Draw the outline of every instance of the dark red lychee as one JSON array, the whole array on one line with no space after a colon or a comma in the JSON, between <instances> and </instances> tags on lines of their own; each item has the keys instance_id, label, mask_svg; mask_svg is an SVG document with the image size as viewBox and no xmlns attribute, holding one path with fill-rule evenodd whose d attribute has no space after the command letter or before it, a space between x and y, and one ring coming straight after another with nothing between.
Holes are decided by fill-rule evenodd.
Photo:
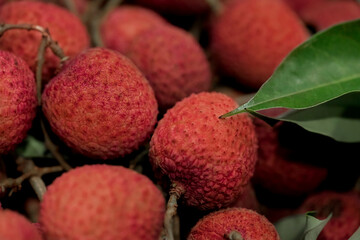
<instances>
[{"instance_id":1,"label":"dark red lychee","mask_svg":"<svg viewBox=\"0 0 360 240\"><path fill-rule=\"evenodd\" d=\"M166 0L136 0L136 3L153 9L161 12L165 14L188 15L193 15L205 13L210 10L210 8L206 0L170 0L172 1Z\"/></svg>"},{"instance_id":2,"label":"dark red lychee","mask_svg":"<svg viewBox=\"0 0 360 240\"><path fill-rule=\"evenodd\" d=\"M51 80L44 90L42 98L43 102L43 110L54 132L69 146L78 152L88 157L105 159L116 158L132 152L150 137L157 119L158 108L154 93L148 82L139 70L129 59L117 52L103 48L92 48L74 57L62 70L58 75Z\"/></svg>"},{"instance_id":3,"label":"dark red lychee","mask_svg":"<svg viewBox=\"0 0 360 240\"><path fill-rule=\"evenodd\" d=\"M237 107L236 103L230 98L220 93L204 93L193 94L179 102L165 114L159 122L150 142L150 160L159 177L163 176L170 179L183 193L183 198L186 204L203 210L221 208L229 205L240 196L253 173L257 156L257 141L252 121L246 113L219 120L219 116Z\"/></svg>"},{"instance_id":4,"label":"dark red lychee","mask_svg":"<svg viewBox=\"0 0 360 240\"><path fill-rule=\"evenodd\" d=\"M323 192L317 193L310 196L306 199L298 211L302 213L309 211L316 211L316 217L320 219L325 219L332 212L332 217L318 237L318 240L345 240L349 239L352 234L359 228L360 224L360 198L356 193L352 192L348 192L344 193L329 191L325 191Z\"/></svg>"}]
</instances>

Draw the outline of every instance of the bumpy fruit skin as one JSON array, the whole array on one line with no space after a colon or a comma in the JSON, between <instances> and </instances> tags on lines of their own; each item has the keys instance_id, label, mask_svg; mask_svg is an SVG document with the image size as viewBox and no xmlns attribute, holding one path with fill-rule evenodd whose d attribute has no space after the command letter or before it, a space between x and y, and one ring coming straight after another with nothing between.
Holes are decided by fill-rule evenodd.
<instances>
[{"instance_id":1,"label":"bumpy fruit skin","mask_svg":"<svg viewBox=\"0 0 360 240\"><path fill-rule=\"evenodd\" d=\"M205 93L193 94L179 102L165 114L159 122L150 142L150 160L158 177L165 176L169 178L172 183L176 184L177 188L183 191L183 199L187 205L196 207L202 210L214 209L224 207L232 203L240 195L252 176L257 157L257 141L253 124L247 114L240 114L224 119L218 117L237 107L236 103L230 98L220 93Z\"/></svg>"},{"instance_id":2,"label":"bumpy fruit skin","mask_svg":"<svg viewBox=\"0 0 360 240\"><path fill-rule=\"evenodd\" d=\"M89 165L76 168L66 173L59 177L49 186L47 191L41 204L40 217L39 219L45 236L47 240L57 240L61 239L72 240L113 240L118 239L131 240L129 239L158 240L162 226L165 208L165 201L159 189L146 177L131 170L120 166L100 165Z\"/></svg>"},{"instance_id":3,"label":"bumpy fruit skin","mask_svg":"<svg viewBox=\"0 0 360 240\"><path fill-rule=\"evenodd\" d=\"M161 109L166 109L171 107L178 101L188 96L192 93L197 93L209 90L211 85L211 72L209 64L202 48L190 34L177 27L168 25L169 26L160 26L142 33L138 37L133 43L129 51L128 55L146 76L154 90L158 102Z\"/></svg>"},{"instance_id":4,"label":"bumpy fruit skin","mask_svg":"<svg viewBox=\"0 0 360 240\"><path fill-rule=\"evenodd\" d=\"M103 21L100 28L101 32L102 39L106 47L111 49L116 50L124 54L128 52L131 44L137 36L141 33L158 25L163 25L167 24L166 20L158 14L152 10L136 6L123 6L116 8L109 13Z\"/></svg>"},{"instance_id":5,"label":"bumpy fruit skin","mask_svg":"<svg viewBox=\"0 0 360 240\"><path fill-rule=\"evenodd\" d=\"M229 234L233 231L240 233L243 239L260 240L281 240L274 226L263 216L251 210L243 208L230 208L211 213L199 221L192 229L187 239L190 240L223 240L225 235Z\"/></svg>"},{"instance_id":6,"label":"bumpy fruit skin","mask_svg":"<svg viewBox=\"0 0 360 240\"><path fill-rule=\"evenodd\" d=\"M347 21L358 19L360 19L360 7L359 3L351 0L346 1L344 0L342 1L323 1L316 4L311 5L311 7L305 9L301 12L301 16L304 22L314 27L318 31L323 30L333 25L341 23Z\"/></svg>"},{"instance_id":7,"label":"bumpy fruit skin","mask_svg":"<svg viewBox=\"0 0 360 240\"><path fill-rule=\"evenodd\" d=\"M55 5L55 4L32 1L21 1L17 2L11 2L3 5L0 9L0 22L12 24L20 24L24 23L38 25L48 29L52 37L60 46L66 55L71 57L89 47L90 41L86 28L78 18L64 8ZM0 39L0 49L11 51L25 60L34 72L36 69L36 58L41 40L41 34L35 31L17 30L9 30ZM48 80L54 75L56 70L59 68L60 60L52 53L50 49L46 49L45 62L43 70L43 76L44 80Z\"/></svg>"},{"instance_id":8,"label":"bumpy fruit skin","mask_svg":"<svg viewBox=\"0 0 360 240\"><path fill-rule=\"evenodd\" d=\"M57 76L52 79L46 87L42 96L44 113L48 120L54 132L69 146L78 152L88 157L106 159L117 158L133 151L150 137L157 119L158 109L154 93L148 82L139 70L129 59L117 52L103 48L92 48L74 57Z\"/></svg>"},{"instance_id":9,"label":"bumpy fruit skin","mask_svg":"<svg viewBox=\"0 0 360 240\"><path fill-rule=\"evenodd\" d=\"M271 75L275 69L286 56L293 49L308 38L309 34L299 18L285 3L280 0L242 0L240 1L231 1L226 5L220 16L214 18L211 27L211 49L214 61L218 66L219 70L225 74L235 77L240 83L247 87L255 89L259 88Z\"/></svg>"},{"instance_id":10,"label":"bumpy fruit skin","mask_svg":"<svg viewBox=\"0 0 360 240\"><path fill-rule=\"evenodd\" d=\"M0 155L4 154L11 150L25 138L27 132L31 126L36 113L36 85L34 75L25 61L9 52L3 51L0 50L0 64L1 68L0 75L0 149Z\"/></svg>"},{"instance_id":11,"label":"bumpy fruit skin","mask_svg":"<svg viewBox=\"0 0 360 240\"><path fill-rule=\"evenodd\" d=\"M193 15L205 13L210 10L208 3L204 0L170 0L172 1L166 0L136 0L136 3L161 12L166 14L187 15Z\"/></svg>"},{"instance_id":12,"label":"bumpy fruit skin","mask_svg":"<svg viewBox=\"0 0 360 240\"><path fill-rule=\"evenodd\" d=\"M3 210L2 211L0 207L0 239L3 240L42 240L41 234L37 231L36 227L31 224L25 217L16 212L9 210Z\"/></svg>"},{"instance_id":13,"label":"bumpy fruit skin","mask_svg":"<svg viewBox=\"0 0 360 240\"><path fill-rule=\"evenodd\" d=\"M320 219L325 219L331 213L333 214L332 217L318 237L318 240L345 240L349 239L351 235L355 232L360 225L360 198L356 193L352 192L347 192L343 193L330 191L319 192L308 197L300 207L298 211L301 213L304 213L308 211L317 211L316 217Z\"/></svg>"},{"instance_id":14,"label":"bumpy fruit skin","mask_svg":"<svg viewBox=\"0 0 360 240\"><path fill-rule=\"evenodd\" d=\"M259 119L254 119L254 123L256 127L256 131L258 138L259 145L258 154L258 159L253 180L254 183L272 192L277 194L293 196L306 194L311 192L317 188L325 179L327 176L327 170L328 169L290 160L286 153L290 150L280 146L278 136L278 129L281 125L281 123L274 128Z\"/></svg>"}]
</instances>

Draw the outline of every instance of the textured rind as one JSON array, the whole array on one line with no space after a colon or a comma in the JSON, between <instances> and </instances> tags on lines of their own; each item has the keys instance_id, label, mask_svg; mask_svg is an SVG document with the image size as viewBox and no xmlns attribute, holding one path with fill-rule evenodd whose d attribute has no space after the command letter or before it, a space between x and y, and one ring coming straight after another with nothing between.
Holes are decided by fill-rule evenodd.
<instances>
[{"instance_id":1,"label":"textured rind","mask_svg":"<svg viewBox=\"0 0 360 240\"><path fill-rule=\"evenodd\" d=\"M192 93L197 93L209 90L211 85L211 72L209 64L202 48L190 34L181 29L174 26L166 25L168 26L158 26L139 35L130 48L128 55L146 76L155 92L160 108L165 109L171 107L178 101L188 96Z\"/></svg>"},{"instance_id":2,"label":"textured rind","mask_svg":"<svg viewBox=\"0 0 360 240\"><path fill-rule=\"evenodd\" d=\"M117 52L103 48L92 48L78 55L69 62L58 75L51 80L44 90L42 98L43 102L43 110L53 130L65 143L78 152L88 157L106 159L120 157L133 151L150 137L157 119L158 110L154 93L144 76L129 59Z\"/></svg>"},{"instance_id":3,"label":"textured rind","mask_svg":"<svg viewBox=\"0 0 360 240\"><path fill-rule=\"evenodd\" d=\"M72 240L116 240L120 239L127 240L158 240L163 222L165 207L165 201L159 189L146 177L133 171L120 166L100 165L87 165L73 169L57 178L49 187L41 204L40 217L40 221L45 236L47 240L57 240L61 239Z\"/></svg>"},{"instance_id":4,"label":"textured rind","mask_svg":"<svg viewBox=\"0 0 360 240\"><path fill-rule=\"evenodd\" d=\"M126 54L132 42L141 32L145 31L154 27L154 26L167 24L166 20L152 10L136 6L125 5L120 7L116 8L109 13L103 21L100 29L103 42L106 47L120 52Z\"/></svg>"},{"instance_id":5,"label":"textured rind","mask_svg":"<svg viewBox=\"0 0 360 240\"><path fill-rule=\"evenodd\" d=\"M4 154L10 151L26 137L27 132L31 126L36 113L36 85L34 75L27 64L20 58L9 52L3 51L0 50L0 130L0 155Z\"/></svg>"},{"instance_id":6,"label":"textured rind","mask_svg":"<svg viewBox=\"0 0 360 240\"><path fill-rule=\"evenodd\" d=\"M52 37L59 45L67 56L71 57L79 53L90 46L90 40L86 29L81 20L64 8L54 4L32 1L20 1L18 2L11 2L3 5L0 9L0 22L15 24L24 23L38 25L48 29ZM0 49L10 51L23 58L29 65L31 69L35 72L36 68L36 58L41 40L41 33L35 31L17 30L9 30L0 39ZM45 61L43 71L43 76L44 80L48 80L53 76L60 65L60 61L58 57L53 54L50 49L46 49Z\"/></svg>"},{"instance_id":7,"label":"textured rind","mask_svg":"<svg viewBox=\"0 0 360 240\"><path fill-rule=\"evenodd\" d=\"M135 2L139 4L163 13L167 14L186 15L192 15L205 13L210 10L208 3L204 0L170 0L172 1L166 0L135 0Z\"/></svg>"},{"instance_id":8,"label":"textured rind","mask_svg":"<svg viewBox=\"0 0 360 240\"><path fill-rule=\"evenodd\" d=\"M165 176L184 190L183 198L186 204L204 210L225 207L237 199L253 174L257 156L257 142L253 124L247 114L241 114L224 119L219 119L219 116L235 108L237 104L230 98L220 93L205 93L193 94L179 102L165 114L159 122L150 142L150 160L158 177Z\"/></svg>"},{"instance_id":9,"label":"textured rind","mask_svg":"<svg viewBox=\"0 0 360 240\"><path fill-rule=\"evenodd\" d=\"M243 239L260 240L281 240L274 226L263 216L251 210L243 208L230 208L211 213L200 220L192 229L187 239L190 240L224 240L224 235L229 234L233 231L240 233Z\"/></svg>"},{"instance_id":10,"label":"textured rind","mask_svg":"<svg viewBox=\"0 0 360 240\"><path fill-rule=\"evenodd\" d=\"M322 1L316 4L312 4L311 7L305 9L301 11L301 16L303 21L312 26L318 31L323 30L333 25L341 23L347 21L358 19L360 19L360 4L352 0L347 1L343 0L341 1Z\"/></svg>"},{"instance_id":11,"label":"textured rind","mask_svg":"<svg viewBox=\"0 0 360 240\"><path fill-rule=\"evenodd\" d=\"M287 156L281 152L287 152L279 146L278 132L277 127L279 127L281 123L274 128L270 126L266 123L259 119L254 119L255 128L257 133L259 146L258 153L258 159L253 180L254 183L276 194L289 195L301 195L309 193L316 189L326 178L328 172L326 168L322 168L299 162L292 161L286 157Z\"/></svg>"},{"instance_id":12,"label":"textured rind","mask_svg":"<svg viewBox=\"0 0 360 240\"><path fill-rule=\"evenodd\" d=\"M3 210L2 211L0 207L0 239L3 240L42 240L41 234L37 231L36 227L31 224L25 217L18 213L10 210Z\"/></svg>"},{"instance_id":13,"label":"textured rind","mask_svg":"<svg viewBox=\"0 0 360 240\"><path fill-rule=\"evenodd\" d=\"M317 211L318 213L315 217L322 219L326 218L331 212L334 213L332 217L318 237L318 240L348 240L360 225L360 197L354 192L347 192L343 193L330 191L326 191L318 193L312 195L307 198L299 209L299 213L304 213L308 211Z\"/></svg>"},{"instance_id":14,"label":"textured rind","mask_svg":"<svg viewBox=\"0 0 360 240\"><path fill-rule=\"evenodd\" d=\"M275 69L289 52L309 37L309 34L299 18L285 3L280 0L242 0L229 2L219 16L213 19L211 30L211 51L215 62L218 66L219 70L226 74L230 75L245 86L256 89L260 87L271 75Z\"/></svg>"}]
</instances>

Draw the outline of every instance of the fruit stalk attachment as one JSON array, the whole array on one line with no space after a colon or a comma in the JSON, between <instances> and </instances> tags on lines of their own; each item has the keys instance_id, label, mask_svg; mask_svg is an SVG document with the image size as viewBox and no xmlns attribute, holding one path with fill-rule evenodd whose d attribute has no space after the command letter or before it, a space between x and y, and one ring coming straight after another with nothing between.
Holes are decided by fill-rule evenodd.
<instances>
[{"instance_id":1,"label":"fruit stalk attachment","mask_svg":"<svg viewBox=\"0 0 360 240\"><path fill-rule=\"evenodd\" d=\"M163 238L165 240L174 240L173 225L174 227L174 217L177 213L177 209L178 205L177 202L180 198L183 193L184 193L184 189L180 186L175 183L174 182L171 186L169 193L169 198L165 215L164 223L165 235Z\"/></svg>"},{"instance_id":2,"label":"fruit stalk attachment","mask_svg":"<svg viewBox=\"0 0 360 240\"><path fill-rule=\"evenodd\" d=\"M221 14L219 13L221 12L223 7L221 2L219 1L221 0L206 0L206 1L210 7L213 13L217 14Z\"/></svg>"},{"instance_id":3,"label":"fruit stalk attachment","mask_svg":"<svg viewBox=\"0 0 360 240\"><path fill-rule=\"evenodd\" d=\"M236 231L231 231L230 233L225 235L225 237L224 235L225 239L230 240L244 240L240 233Z\"/></svg>"}]
</instances>

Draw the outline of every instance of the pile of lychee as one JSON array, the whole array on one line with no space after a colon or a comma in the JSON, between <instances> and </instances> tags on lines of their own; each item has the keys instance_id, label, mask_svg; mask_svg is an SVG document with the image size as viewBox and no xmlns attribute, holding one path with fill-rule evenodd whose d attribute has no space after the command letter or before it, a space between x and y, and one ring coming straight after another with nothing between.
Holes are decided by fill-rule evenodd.
<instances>
[{"instance_id":1,"label":"pile of lychee","mask_svg":"<svg viewBox=\"0 0 360 240\"><path fill-rule=\"evenodd\" d=\"M196 240L215 239L280 240L274 224L283 217L314 210L319 218L326 218L331 212L334 216L318 238L324 240L347 240L360 225L360 192L353 189L360 172L354 170L353 153L357 153L357 144L344 144L304 130L290 123L280 122L273 127L247 113L243 113L223 119L218 117L239 106L241 97L256 92L290 52L317 32L344 21L360 18L360 5L354 0L326 0L308 1L286 0L129 0L108 8L113 1L70 1L73 13L68 1L0 0L0 240L54 240L187 239ZM30 135L49 147L48 138L52 139L58 152L72 169L64 169L48 178L35 174L26 176L40 176L46 185L46 190L40 200L36 200L38 210L30 215L26 203L33 194L25 179L19 183L24 189L14 191L5 187L10 180L29 173L13 166ZM32 159L43 166L58 164L52 151L48 151L42 156ZM272 117L284 113L287 109L272 109L262 112ZM46 48L41 56L41 44L47 36ZM21 195L26 189L31 191Z\"/></svg>"}]
</instances>

